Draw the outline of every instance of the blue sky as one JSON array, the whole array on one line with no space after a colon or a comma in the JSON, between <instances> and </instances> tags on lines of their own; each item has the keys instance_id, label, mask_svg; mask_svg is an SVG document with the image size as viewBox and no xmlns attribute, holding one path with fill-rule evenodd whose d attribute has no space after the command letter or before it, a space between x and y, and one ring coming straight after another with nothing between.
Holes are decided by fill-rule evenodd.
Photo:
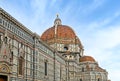
<instances>
[{"instance_id":1,"label":"blue sky","mask_svg":"<svg viewBox=\"0 0 120 81\"><path fill-rule=\"evenodd\" d=\"M101 67L107 70L109 74L109 79L111 79L111 81L120 81L119 74L120 76L120 69L119 71L120 65L120 58L119 60L120 54L120 7L120 0L0 0L0 7L2 8L10 14L24 25L29 29L34 32L35 32L40 35L47 29L52 26L53 26L54 20L56 17L57 12L62 21L62 24L67 25L68 25L73 28L77 35L80 39L84 47L85 51L84 55L90 55L94 57Z\"/></svg>"}]
</instances>

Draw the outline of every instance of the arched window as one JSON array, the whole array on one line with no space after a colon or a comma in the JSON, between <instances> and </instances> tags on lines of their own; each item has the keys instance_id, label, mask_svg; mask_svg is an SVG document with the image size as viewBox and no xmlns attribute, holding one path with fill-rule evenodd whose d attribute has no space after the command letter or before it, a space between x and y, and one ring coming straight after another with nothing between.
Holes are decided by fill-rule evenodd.
<instances>
[{"instance_id":1,"label":"arched window","mask_svg":"<svg viewBox=\"0 0 120 81\"><path fill-rule=\"evenodd\" d=\"M0 19L0 25L2 23L2 19Z\"/></svg>"},{"instance_id":2,"label":"arched window","mask_svg":"<svg viewBox=\"0 0 120 81\"><path fill-rule=\"evenodd\" d=\"M100 78L98 78L98 81L100 81Z\"/></svg>"},{"instance_id":3,"label":"arched window","mask_svg":"<svg viewBox=\"0 0 120 81\"><path fill-rule=\"evenodd\" d=\"M91 71L93 71L93 68L91 66Z\"/></svg>"},{"instance_id":4,"label":"arched window","mask_svg":"<svg viewBox=\"0 0 120 81\"><path fill-rule=\"evenodd\" d=\"M2 42L1 38L2 36L0 34L0 49L1 47Z\"/></svg>"},{"instance_id":5,"label":"arched window","mask_svg":"<svg viewBox=\"0 0 120 81\"><path fill-rule=\"evenodd\" d=\"M82 72L84 72L84 67L82 67Z\"/></svg>"},{"instance_id":6,"label":"arched window","mask_svg":"<svg viewBox=\"0 0 120 81\"><path fill-rule=\"evenodd\" d=\"M8 38L6 37L4 39L6 45L7 43Z\"/></svg>"},{"instance_id":7,"label":"arched window","mask_svg":"<svg viewBox=\"0 0 120 81\"><path fill-rule=\"evenodd\" d=\"M23 75L24 71L24 54L23 45L21 43L21 48L19 50L19 66L18 71L19 69L19 75Z\"/></svg>"},{"instance_id":8,"label":"arched window","mask_svg":"<svg viewBox=\"0 0 120 81\"><path fill-rule=\"evenodd\" d=\"M82 81L82 79L79 80Z\"/></svg>"},{"instance_id":9,"label":"arched window","mask_svg":"<svg viewBox=\"0 0 120 81\"><path fill-rule=\"evenodd\" d=\"M47 61L44 62L45 68L45 75L46 77L48 72L47 71L47 63L48 65Z\"/></svg>"},{"instance_id":10,"label":"arched window","mask_svg":"<svg viewBox=\"0 0 120 81\"><path fill-rule=\"evenodd\" d=\"M20 55L19 60L19 74L22 75L23 73L23 59Z\"/></svg>"},{"instance_id":11,"label":"arched window","mask_svg":"<svg viewBox=\"0 0 120 81\"><path fill-rule=\"evenodd\" d=\"M67 45L66 47L65 45L64 50L67 51L68 49Z\"/></svg>"},{"instance_id":12,"label":"arched window","mask_svg":"<svg viewBox=\"0 0 120 81\"><path fill-rule=\"evenodd\" d=\"M13 60L13 51L11 51L11 55L10 62L14 61Z\"/></svg>"}]
</instances>

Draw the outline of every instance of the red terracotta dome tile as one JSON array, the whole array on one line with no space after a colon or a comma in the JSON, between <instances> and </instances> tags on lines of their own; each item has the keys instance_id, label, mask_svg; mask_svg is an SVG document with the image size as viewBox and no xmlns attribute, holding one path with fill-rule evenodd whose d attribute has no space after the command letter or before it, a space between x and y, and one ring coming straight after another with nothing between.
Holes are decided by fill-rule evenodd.
<instances>
[{"instance_id":1,"label":"red terracotta dome tile","mask_svg":"<svg viewBox=\"0 0 120 81\"><path fill-rule=\"evenodd\" d=\"M91 62L95 62L95 59L93 57L89 56L84 56L82 57L81 57L79 61L81 62L85 62L90 61Z\"/></svg>"},{"instance_id":2,"label":"red terracotta dome tile","mask_svg":"<svg viewBox=\"0 0 120 81\"><path fill-rule=\"evenodd\" d=\"M57 27L57 31L56 32L57 32L56 36L57 38L70 39L74 39L76 36L74 32L71 28L71 27L64 25L58 25ZM55 35L55 31L55 27L52 27L50 28L43 33L41 37L42 40L45 41L51 39L53 39Z\"/></svg>"}]
</instances>

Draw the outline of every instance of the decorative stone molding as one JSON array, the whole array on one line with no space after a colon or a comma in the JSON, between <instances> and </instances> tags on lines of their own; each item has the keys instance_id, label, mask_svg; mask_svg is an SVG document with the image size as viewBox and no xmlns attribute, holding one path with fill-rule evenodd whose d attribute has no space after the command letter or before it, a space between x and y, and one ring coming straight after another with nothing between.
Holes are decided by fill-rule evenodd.
<instances>
[{"instance_id":1,"label":"decorative stone molding","mask_svg":"<svg viewBox=\"0 0 120 81\"><path fill-rule=\"evenodd\" d=\"M1 63L0 66L0 72L3 73L9 73L7 74L11 73L11 70L9 65L5 63Z\"/></svg>"}]
</instances>

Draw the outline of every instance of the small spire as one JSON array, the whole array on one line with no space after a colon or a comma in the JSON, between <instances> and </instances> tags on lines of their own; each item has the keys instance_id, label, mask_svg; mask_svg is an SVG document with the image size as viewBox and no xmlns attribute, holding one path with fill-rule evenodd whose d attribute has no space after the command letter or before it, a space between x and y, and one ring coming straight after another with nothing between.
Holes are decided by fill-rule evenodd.
<instances>
[{"instance_id":1,"label":"small spire","mask_svg":"<svg viewBox=\"0 0 120 81\"><path fill-rule=\"evenodd\" d=\"M56 25L61 25L61 19L60 19L58 14L57 13L56 18L54 22L54 25L58 24Z\"/></svg>"},{"instance_id":2,"label":"small spire","mask_svg":"<svg viewBox=\"0 0 120 81\"><path fill-rule=\"evenodd\" d=\"M56 18L59 18L59 14L55 15L58 17Z\"/></svg>"}]
</instances>

